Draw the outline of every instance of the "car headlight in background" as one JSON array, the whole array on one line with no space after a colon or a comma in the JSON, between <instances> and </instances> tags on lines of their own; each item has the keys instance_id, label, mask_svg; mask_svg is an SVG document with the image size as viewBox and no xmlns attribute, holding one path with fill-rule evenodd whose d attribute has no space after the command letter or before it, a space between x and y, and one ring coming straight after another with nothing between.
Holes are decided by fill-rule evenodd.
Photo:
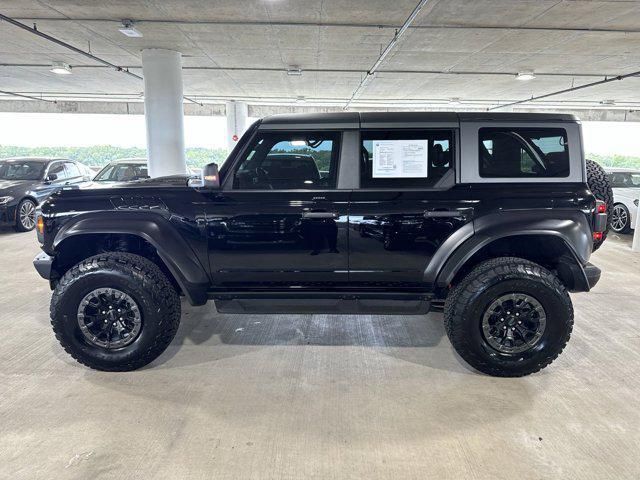
<instances>
[{"instance_id":1,"label":"car headlight in background","mask_svg":"<svg viewBox=\"0 0 640 480\"><path fill-rule=\"evenodd\" d=\"M0 205L3 205L8 203L14 199L14 197L8 196L4 196L0 197Z\"/></svg>"},{"instance_id":2,"label":"car headlight in background","mask_svg":"<svg viewBox=\"0 0 640 480\"><path fill-rule=\"evenodd\" d=\"M638 206L639 202L639 199L635 199L633 203L634 203L635 206Z\"/></svg>"}]
</instances>

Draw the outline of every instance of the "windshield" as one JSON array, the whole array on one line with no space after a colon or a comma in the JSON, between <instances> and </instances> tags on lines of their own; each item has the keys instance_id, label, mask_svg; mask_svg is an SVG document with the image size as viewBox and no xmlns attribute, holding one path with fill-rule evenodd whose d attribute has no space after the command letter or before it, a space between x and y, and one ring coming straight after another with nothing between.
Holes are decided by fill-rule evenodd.
<instances>
[{"instance_id":1,"label":"windshield","mask_svg":"<svg viewBox=\"0 0 640 480\"><path fill-rule=\"evenodd\" d=\"M124 182L136 180L144 178L148 178L148 173L147 166L143 164L136 164L120 163L118 164L113 164L109 165L99 172L94 179L94 181L101 182L101 181L108 182Z\"/></svg>"},{"instance_id":2,"label":"windshield","mask_svg":"<svg viewBox=\"0 0 640 480\"><path fill-rule=\"evenodd\" d=\"M0 162L0 180L38 180L42 178L43 172L46 164L44 162L28 161L13 161L9 162Z\"/></svg>"},{"instance_id":3,"label":"windshield","mask_svg":"<svg viewBox=\"0 0 640 480\"><path fill-rule=\"evenodd\" d=\"M621 188L640 188L640 172L615 172L608 175L612 187Z\"/></svg>"}]
</instances>

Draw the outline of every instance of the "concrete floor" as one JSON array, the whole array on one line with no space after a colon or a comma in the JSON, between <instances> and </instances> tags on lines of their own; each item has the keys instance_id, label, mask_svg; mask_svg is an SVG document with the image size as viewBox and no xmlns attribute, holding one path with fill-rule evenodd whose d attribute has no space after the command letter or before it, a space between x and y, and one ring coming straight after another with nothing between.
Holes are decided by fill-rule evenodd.
<instances>
[{"instance_id":1,"label":"concrete floor","mask_svg":"<svg viewBox=\"0 0 640 480\"><path fill-rule=\"evenodd\" d=\"M197 309L186 307L179 332L170 349L148 368L134 373L99 373L78 365L60 349L47 320L50 291L30 265L38 249L33 235L1 231L0 246L0 477L15 479L169 479L188 478L217 479L460 478L487 479L517 478L640 479L640 293L640 256L630 253L630 238L612 239L592 258L603 270L603 279L593 293L573 295L577 315L574 334L566 350L554 364L537 375L519 379L497 379L474 373L454 354L443 331L441 313L424 317L303 315L277 316L218 315L212 306Z\"/></svg>"}]
</instances>

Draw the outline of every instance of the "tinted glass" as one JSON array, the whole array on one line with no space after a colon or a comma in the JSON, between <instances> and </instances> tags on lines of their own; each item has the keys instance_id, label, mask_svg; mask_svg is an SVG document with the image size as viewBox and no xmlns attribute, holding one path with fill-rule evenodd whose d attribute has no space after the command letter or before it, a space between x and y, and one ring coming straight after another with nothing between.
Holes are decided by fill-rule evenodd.
<instances>
[{"instance_id":1,"label":"tinted glass","mask_svg":"<svg viewBox=\"0 0 640 480\"><path fill-rule=\"evenodd\" d=\"M68 177L77 177L81 176L80 170L78 169L77 165L71 162L67 162L66 164L65 162L65 168Z\"/></svg>"},{"instance_id":2,"label":"tinted glass","mask_svg":"<svg viewBox=\"0 0 640 480\"><path fill-rule=\"evenodd\" d=\"M48 176L55 175L56 175L56 180L60 180L66 178L67 176L64 168L64 164L60 162L59 163L55 163L51 165L48 172Z\"/></svg>"},{"instance_id":3,"label":"tinted glass","mask_svg":"<svg viewBox=\"0 0 640 480\"><path fill-rule=\"evenodd\" d=\"M10 162L0 162L0 179L5 180L38 180L42 178L46 164L44 162L22 161L12 161Z\"/></svg>"},{"instance_id":4,"label":"tinted glass","mask_svg":"<svg viewBox=\"0 0 640 480\"><path fill-rule=\"evenodd\" d=\"M408 130L406 131L363 131L361 135L361 188L427 188L435 186L448 171L453 170L454 156L454 141L453 130Z\"/></svg>"},{"instance_id":5,"label":"tinted glass","mask_svg":"<svg viewBox=\"0 0 640 480\"><path fill-rule=\"evenodd\" d=\"M536 129L480 128L479 133L479 166L480 176L487 178L552 177L569 177L569 156L566 131L562 129L544 128Z\"/></svg>"},{"instance_id":6,"label":"tinted glass","mask_svg":"<svg viewBox=\"0 0 640 480\"><path fill-rule=\"evenodd\" d=\"M147 166L142 164L131 164L124 163L120 164L115 164L109 165L96 175L93 181L123 182L136 180L144 178L148 178Z\"/></svg>"},{"instance_id":7,"label":"tinted glass","mask_svg":"<svg viewBox=\"0 0 640 480\"><path fill-rule=\"evenodd\" d=\"M268 133L259 135L251 148L237 167L233 179L233 189L311 189L309 190L335 188L336 173L340 134L336 132L287 132L285 133Z\"/></svg>"},{"instance_id":8,"label":"tinted glass","mask_svg":"<svg viewBox=\"0 0 640 480\"><path fill-rule=\"evenodd\" d=\"M636 188L640 187L640 173L624 172L616 172L608 175L612 187L621 188Z\"/></svg>"}]
</instances>

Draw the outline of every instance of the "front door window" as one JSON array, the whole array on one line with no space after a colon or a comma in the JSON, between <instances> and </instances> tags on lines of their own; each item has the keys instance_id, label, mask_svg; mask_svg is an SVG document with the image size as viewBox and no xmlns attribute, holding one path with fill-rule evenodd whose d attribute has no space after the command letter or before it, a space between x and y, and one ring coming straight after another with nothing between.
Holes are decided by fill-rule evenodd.
<instances>
[{"instance_id":1,"label":"front door window","mask_svg":"<svg viewBox=\"0 0 640 480\"><path fill-rule=\"evenodd\" d=\"M338 133L330 132L303 132L293 134L289 132L282 134L276 132L259 135L251 149L235 170L233 181L233 188L239 190L323 190L335 188L337 158L339 139Z\"/></svg>"}]
</instances>

